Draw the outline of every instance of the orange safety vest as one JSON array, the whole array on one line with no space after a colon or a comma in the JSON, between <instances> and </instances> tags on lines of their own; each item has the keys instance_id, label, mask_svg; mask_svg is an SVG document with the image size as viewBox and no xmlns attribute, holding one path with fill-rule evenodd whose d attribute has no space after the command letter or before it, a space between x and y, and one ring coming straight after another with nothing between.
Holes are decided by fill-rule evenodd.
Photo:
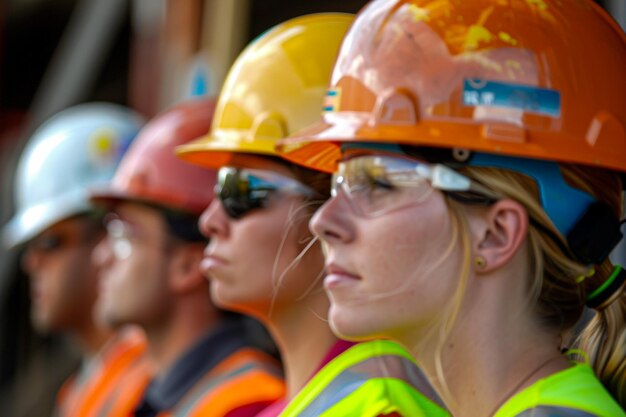
<instances>
[{"instance_id":1,"label":"orange safety vest","mask_svg":"<svg viewBox=\"0 0 626 417\"><path fill-rule=\"evenodd\" d=\"M146 355L147 344L143 333L136 329L125 329L117 333L100 354L89 362L85 375L75 375L65 382L57 396L57 416L62 417L127 417L131 415L153 374L152 369Z\"/></svg>"},{"instance_id":2,"label":"orange safety vest","mask_svg":"<svg viewBox=\"0 0 626 417\"><path fill-rule=\"evenodd\" d=\"M256 349L246 347L233 352L203 376L171 410L160 413L158 417L232 417L254 416L264 408L285 396L285 388L281 375L281 369L277 361L268 355Z\"/></svg>"}]
</instances>

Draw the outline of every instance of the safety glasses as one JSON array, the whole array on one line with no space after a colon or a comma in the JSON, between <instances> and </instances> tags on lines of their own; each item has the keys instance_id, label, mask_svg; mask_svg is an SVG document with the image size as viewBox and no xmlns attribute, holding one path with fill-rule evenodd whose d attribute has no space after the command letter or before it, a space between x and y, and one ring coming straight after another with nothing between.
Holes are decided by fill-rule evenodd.
<instances>
[{"instance_id":1,"label":"safety glasses","mask_svg":"<svg viewBox=\"0 0 626 417\"><path fill-rule=\"evenodd\" d=\"M104 217L103 222L106 232L107 238L113 254L117 260L124 260L130 258L133 252L133 248L139 245L160 248L167 251L177 243L196 242L202 242L207 241L200 233L197 227L197 218L194 216L186 216L178 213L174 213L161 208L157 208L161 213L166 225L166 232L163 237L154 234L142 229L140 226L131 221L126 220L114 212L109 213Z\"/></svg>"},{"instance_id":2,"label":"safety glasses","mask_svg":"<svg viewBox=\"0 0 626 417\"><path fill-rule=\"evenodd\" d=\"M127 259L132 255L133 247L133 240L135 240L139 234L138 230L131 225L112 213L105 217L103 222L105 226L107 234L107 238L112 252L114 256L117 260L123 260Z\"/></svg>"},{"instance_id":3,"label":"safety glasses","mask_svg":"<svg viewBox=\"0 0 626 417\"><path fill-rule=\"evenodd\" d=\"M331 187L331 194L334 198L340 190L344 192L356 214L365 217L375 217L405 207L419 204L425 200L435 188L443 191L455 198L470 203L489 204L499 200L489 189L442 164L431 164L404 158L389 156L368 156L355 156L339 163L338 170L333 176Z\"/></svg>"},{"instance_id":4,"label":"safety glasses","mask_svg":"<svg viewBox=\"0 0 626 417\"><path fill-rule=\"evenodd\" d=\"M278 195L298 195L309 197L316 195L315 191L296 180L271 171L230 167L221 167L218 173L218 181L216 186L215 193L219 198L227 215L233 219L239 219L252 210L266 207L271 199Z\"/></svg>"}]
</instances>

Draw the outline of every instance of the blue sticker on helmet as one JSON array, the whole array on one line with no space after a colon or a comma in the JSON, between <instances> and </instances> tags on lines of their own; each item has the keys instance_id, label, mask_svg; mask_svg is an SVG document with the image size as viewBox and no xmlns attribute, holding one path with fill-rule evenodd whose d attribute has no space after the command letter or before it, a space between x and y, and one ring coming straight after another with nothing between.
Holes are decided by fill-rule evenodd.
<instances>
[{"instance_id":1,"label":"blue sticker on helmet","mask_svg":"<svg viewBox=\"0 0 626 417\"><path fill-rule=\"evenodd\" d=\"M469 106L486 106L517 109L532 113L542 114L554 117L559 117L561 112L560 101L560 93L555 90L541 88L524 85L475 79L465 79L463 91L463 104Z\"/></svg>"},{"instance_id":2,"label":"blue sticker on helmet","mask_svg":"<svg viewBox=\"0 0 626 417\"><path fill-rule=\"evenodd\" d=\"M332 112L339 111L339 106L341 98L341 90L338 86L337 88L332 88L327 90L324 101L323 108L323 112Z\"/></svg>"}]
</instances>

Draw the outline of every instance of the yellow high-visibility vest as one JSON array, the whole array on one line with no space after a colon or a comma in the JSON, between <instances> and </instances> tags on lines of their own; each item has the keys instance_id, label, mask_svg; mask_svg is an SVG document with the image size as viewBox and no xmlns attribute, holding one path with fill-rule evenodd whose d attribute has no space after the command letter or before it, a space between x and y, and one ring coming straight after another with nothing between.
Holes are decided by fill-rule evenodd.
<instances>
[{"instance_id":1,"label":"yellow high-visibility vest","mask_svg":"<svg viewBox=\"0 0 626 417\"><path fill-rule=\"evenodd\" d=\"M357 344L336 357L321 369L285 408L280 417L351 417L375 417L396 412L404 417L450 417L449 413L444 409L433 390L411 356L404 348L393 342L379 340Z\"/></svg>"},{"instance_id":2,"label":"yellow high-visibility vest","mask_svg":"<svg viewBox=\"0 0 626 417\"><path fill-rule=\"evenodd\" d=\"M611 396L598 379L591 368L587 364L576 363L572 367L542 379L517 394L505 403L496 413L493 417L524 417L528 416L537 417L626 417L626 413Z\"/></svg>"}]
</instances>

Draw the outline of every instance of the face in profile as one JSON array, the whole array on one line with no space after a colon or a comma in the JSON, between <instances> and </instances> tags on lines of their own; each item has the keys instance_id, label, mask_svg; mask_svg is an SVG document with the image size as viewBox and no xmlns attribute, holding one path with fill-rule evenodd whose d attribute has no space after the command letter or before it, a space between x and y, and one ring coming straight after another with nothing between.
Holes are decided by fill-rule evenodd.
<instances>
[{"instance_id":1,"label":"face in profile","mask_svg":"<svg viewBox=\"0 0 626 417\"><path fill-rule=\"evenodd\" d=\"M290 170L281 164L260 157L251 159L253 168L242 166L221 169L218 186L220 192L200 218L200 229L210 240L202 264L203 271L210 281L212 296L217 306L246 313L262 318L288 310L311 294L318 294L321 290L321 273L323 269L323 258L318 244L313 241L307 225L313 210L307 202L312 191L298 181Z\"/></svg>"},{"instance_id":2,"label":"face in profile","mask_svg":"<svg viewBox=\"0 0 626 417\"><path fill-rule=\"evenodd\" d=\"M377 337L389 337L401 340L418 339L441 318L442 311L454 295L460 273L460 252L457 227L441 192L432 188L428 182L419 180L400 186L394 182L405 181L406 165L412 162L370 159L356 157L347 164L348 169L334 176L333 197L317 211L311 222L311 230L322 240L325 250L327 275L324 284L331 301L329 320L335 333L344 338L356 340Z\"/></svg>"},{"instance_id":3,"label":"face in profile","mask_svg":"<svg viewBox=\"0 0 626 417\"><path fill-rule=\"evenodd\" d=\"M96 313L98 320L113 327L131 323L146 326L158 321L166 315L172 299L168 285L168 262L171 245L164 220L156 209L133 203L121 203L115 207L115 211L105 218L107 237L102 240L96 248L93 255L94 260L101 268L101 276L98 300L96 306Z\"/></svg>"},{"instance_id":4,"label":"face in profile","mask_svg":"<svg viewBox=\"0 0 626 417\"><path fill-rule=\"evenodd\" d=\"M74 330L86 325L92 318L92 309L97 293L97 268L91 261L91 253L102 234L98 221L85 216L80 216L64 220L50 227L26 244L22 260L22 265L29 278L31 301L31 320L37 330L44 333L58 331Z\"/></svg>"}]
</instances>

